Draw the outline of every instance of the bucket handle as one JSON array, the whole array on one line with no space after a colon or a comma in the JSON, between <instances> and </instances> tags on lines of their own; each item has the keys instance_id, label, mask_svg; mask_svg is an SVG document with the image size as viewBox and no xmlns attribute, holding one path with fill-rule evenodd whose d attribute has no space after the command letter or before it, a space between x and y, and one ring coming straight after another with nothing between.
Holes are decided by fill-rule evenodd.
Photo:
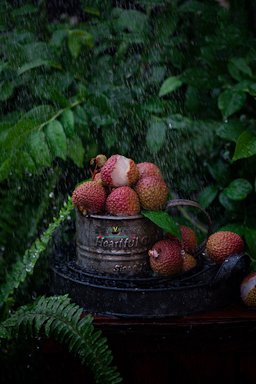
<instances>
[{"instance_id":1,"label":"bucket handle","mask_svg":"<svg viewBox=\"0 0 256 384\"><path fill-rule=\"evenodd\" d=\"M208 229L206 238L202 243L197 246L197 253L201 253L204 251L206 243L208 238L212 232L212 221L210 216L206 211L205 209L201 207L199 203L195 201L186 199L171 199L173 200L169 200L166 204L166 210L169 211L167 210L174 207L183 206L187 206L194 207L198 209L202 212L203 212L205 216L207 219Z\"/></svg>"},{"instance_id":2,"label":"bucket handle","mask_svg":"<svg viewBox=\"0 0 256 384\"><path fill-rule=\"evenodd\" d=\"M180 206L188 206L197 208L202 211L207 219L208 225L208 237L211 232L212 225L212 221L210 216L206 211L205 209L200 206L200 204L195 201L186 199L172 199L174 200L169 200L166 205L166 210L168 210L170 208Z\"/></svg>"}]
</instances>

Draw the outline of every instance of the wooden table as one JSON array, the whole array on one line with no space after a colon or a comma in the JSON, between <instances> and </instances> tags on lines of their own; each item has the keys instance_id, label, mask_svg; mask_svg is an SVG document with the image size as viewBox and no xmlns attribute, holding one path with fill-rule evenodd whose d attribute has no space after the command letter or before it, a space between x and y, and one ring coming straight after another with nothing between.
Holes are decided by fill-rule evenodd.
<instances>
[{"instance_id":1,"label":"wooden table","mask_svg":"<svg viewBox=\"0 0 256 384\"><path fill-rule=\"evenodd\" d=\"M153 320L131 319L121 319L95 316L94 324L107 337L114 356L114 364L117 365L124 379L124 384L208 384L225 383L239 384L256 383L256 311L245 308L242 304L238 303L222 310L188 316ZM61 346L56 346L51 353L51 360L55 368L55 383L62 382L72 382L81 381L85 384L94 383L88 371Z\"/></svg>"},{"instance_id":2,"label":"wooden table","mask_svg":"<svg viewBox=\"0 0 256 384\"><path fill-rule=\"evenodd\" d=\"M126 383L133 384L202 383L207 384L219 382L236 384L256 383L256 311L248 309L239 304L225 309L191 316L152 320L136 320L101 318L95 318L94 324L107 336L115 358L115 362L122 373Z\"/></svg>"}]
</instances>

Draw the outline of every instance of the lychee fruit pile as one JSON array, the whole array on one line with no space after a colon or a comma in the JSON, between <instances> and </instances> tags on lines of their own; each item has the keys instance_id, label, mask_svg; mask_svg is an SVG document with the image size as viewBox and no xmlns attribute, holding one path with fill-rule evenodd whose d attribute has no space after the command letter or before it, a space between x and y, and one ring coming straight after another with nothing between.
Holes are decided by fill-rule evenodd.
<instances>
[{"instance_id":1,"label":"lychee fruit pile","mask_svg":"<svg viewBox=\"0 0 256 384\"><path fill-rule=\"evenodd\" d=\"M181 240L172 235L167 233L165 236L166 239L159 249L159 243L155 244L149 252L150 262L151 269L157 274L164 275L173 275L180 272L186 272L191 270L197 266L198 262L196 254L197 248L197 240L196 233L189 227L182 225L180 226ZM237 255L242 253L244 249L244 243L242 238L236 233L229 231L220 231L210 235L206 243L205 252L207 259L214 263L220 264L233 255ZM172 250L180 248L179 254L182 261L179 272L177 265L177 254ZM256 291L256 273L254 276L255 288L255 293ZM256 293L255 294L255 306L256 304Z\"/></svg>"},{"instance_id":2,"label":"lychee fruit pile","mask_svg":"<svg viewBox=\"0 0 256 384\"><path fill-rule=\"evenodd\" d=\"M99 154L89 162L94 169L90 171L92 175L92 181L84 182L75 189L72 196L73 203L81 213L85 215L98 213L117 216L131 216L139 214L142 209L153 210L159 210L163 209L167 201L169 189L161 174L159 167L153 163L147 162L136 164L133 160L118 154L113 155L107 159L105 155Z\"/></svg>"}]
</instances>

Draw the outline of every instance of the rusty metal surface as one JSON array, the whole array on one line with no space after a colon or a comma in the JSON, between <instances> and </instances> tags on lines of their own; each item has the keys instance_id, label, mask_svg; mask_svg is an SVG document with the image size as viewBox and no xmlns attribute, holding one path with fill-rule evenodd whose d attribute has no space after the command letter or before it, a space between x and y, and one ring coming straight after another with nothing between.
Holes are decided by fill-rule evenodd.
<instances>
[{"instance_id":1,"label":"rusty metal surface","mask_svg":"<svg viewBox=\"0 0 256 384\"><path fill-rule=\"evenodd\" d=\"M107 273L111 275L138 275L151 273L148 262L148 249L158 240L162 237L162 231L154 224L149 220L140 215L124 217L96 215L84 216L78 211L76 213L76 261L79 266L83 267L86 271L94 273Z\"/></svg>"}]
</instances>

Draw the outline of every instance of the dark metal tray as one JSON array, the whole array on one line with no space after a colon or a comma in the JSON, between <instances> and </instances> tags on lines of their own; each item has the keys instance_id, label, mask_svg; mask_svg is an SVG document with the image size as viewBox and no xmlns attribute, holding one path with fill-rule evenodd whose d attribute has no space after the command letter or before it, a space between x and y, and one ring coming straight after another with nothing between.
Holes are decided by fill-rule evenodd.
<instances>
[{"instance_id":1,"label":"dark metal tray","mask_svg":"<svg viewBox=\"0 0 256 384\"><path fill-rule=\"evenodd\" d=\"M124 317L149 318L157 318L169 316L181 316L219 308L230 304L239 294L239 286L242 279L248 270L248 257L244 255L233 255L221 265L212 264L202 259L198 266L192 270L176 277L157 277L153 275L146 277L113 278L106 274L90 274L77 265L74 259L69 260L61 253L56 253L51 269L52 273L52 291L56 294L63 294L68 293L73 300L84 308L87 313Z\"/></svg>"}]
</instances>

